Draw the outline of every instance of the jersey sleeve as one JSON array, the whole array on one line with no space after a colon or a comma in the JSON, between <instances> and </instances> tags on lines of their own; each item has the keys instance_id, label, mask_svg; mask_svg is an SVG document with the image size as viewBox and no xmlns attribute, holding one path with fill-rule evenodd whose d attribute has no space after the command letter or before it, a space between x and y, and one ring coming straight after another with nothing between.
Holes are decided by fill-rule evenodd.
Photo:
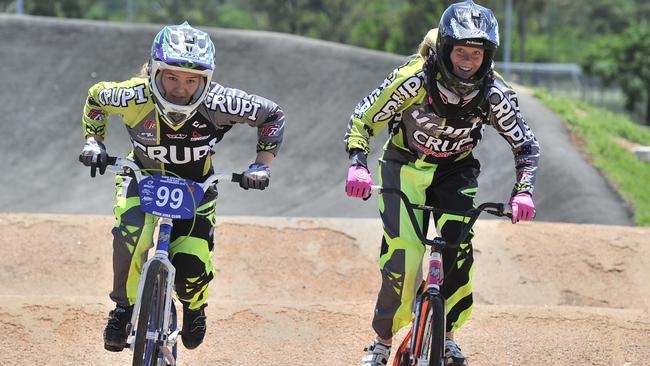
<instances>
[{"instance_id":1,"label":"jersey sleeve","mask_svg":"<svg viewBox=\"0 0 650 366\"><path fill-rule=\"evenodd\" d=\"M225 87L214 82L204 102L210 120L217 125L224 125L247 124L253 127L257 127L257 138L256 152L265 151L277 155L283 138L285 123L285 115L281 107L271 100L236 89Z\"/></svg>"},{"instance_id":2,"label":"jersey sleeve","mask_svg":"<svg viewBox=\"0 0 650 366\"><path fill-rule=\"evenodd\" d=\"M418 58L413 58L403 65L393 70L384 81L356 106L348 124L344 140L347 152L356 149L362 150L367 156L369 152L369 139L376 135L399 113L423 97L426 91L423 87L424 77L422 71L422 60Z\"/></svg>"},{"instance_id":3,"label":"jersey sleeve","mask_svg":"<svg viewBox=\"0 0 650 366\"><path fill-rule=\"evenodd\" d=\"M82 124L84 137L91 135L97 135L106 138L108 121L109 117L114 114L121 116L123 121L128 125L136 124L139 116L148 113L153 107L151 103L148 103L150 98L145 79L138 78L134 78L123 82L107 82L103 81L94 85L89 89L83 111L82 120Z\"/></svg>"},{"instance_id":4,"label":"jersey sleeve","mask_svg":"<svg viewBox=\"0 0 650 366\"><path fill-rule=\"evenodd\" d=\"M532 131L521 114L516 93L498 75L489 93L490 109L490 123L496 130L508 143L513 151L516 173L516 182L513 189L512 195L523 192L533 194L540 154L539 144Z\"/></svg>"}]
</instances>

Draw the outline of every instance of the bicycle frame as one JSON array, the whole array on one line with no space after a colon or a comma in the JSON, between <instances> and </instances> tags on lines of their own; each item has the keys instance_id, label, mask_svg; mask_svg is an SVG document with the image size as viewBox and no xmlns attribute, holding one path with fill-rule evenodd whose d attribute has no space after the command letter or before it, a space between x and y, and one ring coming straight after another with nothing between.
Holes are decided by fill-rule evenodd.
<instances>
[{"instance_id":1,"label":"bicycle frame","mask_svg":"<svg viewBox=\"0 0 650 366\"><path fill-rule=\"evenodd\" d=\"M466 239L481 213L485 211L496 216L511 216L510 207L502 203L487 202L465 212L448 210L442 210L432 206L411 203L406 195L398 189L373 186L372 190L381 194L395 194L402 200L416 234L423 245L430 246L429 267L423 291L416 296L414 307L414 317L411 328L398 350L394 360L393 366L430 365L430 350L431 344L426 343L430 335L423 332L427 331L431 332L434 324L428 325L422 314L430 310L424 306L431 306L431 300L435 298L441 299L442 305L442 319L432 318L432 322L440 322L444 328L446 320L445 300L440 292L440 288L444 280L443 262L441 252L443 248L450 248L459 247ZM458 237L452 243L439 236L432 239L428 239L418 223L414 209L436 213L445 213L457 215L469 218ZM408 363L404 364L405 360L401 354L408 352ZM455 257L450 268L455 268L456 258ZM444 346L444 338L442 338L443 344L437 346Z\"/></svg>"},{"instance_id":2,"label":"bicycle frame","mask_svg":"<svg viewBox=\"0 0 650 366\"><path fill-rule=\"evenodd\" d=\"M166 363L172 366L176 365L175 347L180 330L177 323L175 329L168 335L166 330L170 329L172 319L173 295L175 274L176 270L169 259L169 250L171 234L173 226L173 219L152 214L158 218L156 225L160 226L154 255L144 263L138 285L138 289L128 332L127 343L130 349L134 351L136 340L137 327L148 325L137 324L142 304L142 295L146 280L145 274L153 261L158 261L167 272L163 316L162 332L156 332L147 331L146 341L160 342L160 348ZM139 184L144 177L136 163L129 159L109 157L108 164L116 174L127 173L132 173ZM225 181L238 182L242 179L240 174L230 173L215 173L208 177L204 182L199 184L204 192L217 181Z\"/></svg>"}]
</instances>

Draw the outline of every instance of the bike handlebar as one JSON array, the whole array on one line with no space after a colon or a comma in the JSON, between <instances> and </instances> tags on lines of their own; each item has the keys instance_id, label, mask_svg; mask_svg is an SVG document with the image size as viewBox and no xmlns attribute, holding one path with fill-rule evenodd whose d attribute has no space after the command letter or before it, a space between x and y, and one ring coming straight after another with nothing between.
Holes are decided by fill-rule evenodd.
<instances>
[{"instance_id":1,"label":"bike handlebar","mask_svg":"<svg viewBox=\"0 0 650 366\"><path fill-rule=\"evenodd\" d=\"M406 206L408 214L414 229L418 237L425 244L440 249L447 247L457 247L464 242L476 221L482 212L486 212L495 216L512 218L512 213L509 205L502 203L486 202L481 204L477 207L466 211L443 210L435 207L422 204L415 204L411 203L406 195L401 190L393 188L386 188L379 186L372 186L371 191L381 194L393 194L398 196ZM442 214L446 213L471 218L464 226L462 231L457 239L451 243L440 237L432 239L428 239L418 224L415 216L414 209Z\"/></svg>"},{"instance_id":2,"label":"bike handlebar","mask_svg":"<svg viewBox=\"0 0 650 366\"><path fill-rule=\"evenodd\" d=\"M128 168L135 176L139 183L143 176L140 171L141 169L134 161L129 159L109 156L107 159L107 165L114 167L113 172L118 173L124 173ZM218 181L227 181L237 183L241 182L242 174L238 173L220 172L216 172L207 177L203 183L197 183L201 185L204 191L206 191L213 184Z\"/></svg>"}]
</instances>

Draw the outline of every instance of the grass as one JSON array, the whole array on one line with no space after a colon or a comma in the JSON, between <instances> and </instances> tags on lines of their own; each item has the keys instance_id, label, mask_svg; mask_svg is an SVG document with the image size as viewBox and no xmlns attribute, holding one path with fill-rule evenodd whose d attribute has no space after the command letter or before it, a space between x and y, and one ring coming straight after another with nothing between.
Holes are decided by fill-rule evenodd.
<instances>
[{"instance_id":1,"label":"grass","mask_svg":"<svg viewBox=\"0 0 650 366\"><path fill-rule=\"evenodd\" d=\"M607 111L577 100L550 95L545 89L535 89L533 95L566 122L571 133L582 143L583 151L594 166L599 169L633 210L635 223L641 226L650 226L650 162L639 160L631 150L624 146L636 144L650 147L650 129L635 123L625 116Z\"/></svg>"}]
</instances>

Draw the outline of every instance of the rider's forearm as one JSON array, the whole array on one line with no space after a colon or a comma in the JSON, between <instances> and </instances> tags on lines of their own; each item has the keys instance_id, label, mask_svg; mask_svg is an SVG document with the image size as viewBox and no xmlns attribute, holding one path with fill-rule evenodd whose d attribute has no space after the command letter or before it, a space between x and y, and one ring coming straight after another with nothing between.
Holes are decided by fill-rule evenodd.
<instances>
[{"instance_id":1,"label":"rider's forearm","mask_svg":"<svg viewBox=\"0 0 650 366\"><path fill-rule=\"evenodd\" d=\"M540 157L539 143L534 139L526 144L517 148L513 149L516 173L516 183L513 188L512 195L513 196L519 193L527 193L531 195L533 194L534 186L536 181L537 169Z\"/></svg>"},{"instance_id":2,"label":"rider's forearm","mask_svg":"<svg viewBox=\"0 0 650 366\"><path fill-rule=\"evenodd\" d=\"M265 151L259 151L256 158L255 163L262 163L270 167L272 161L274 160L275 156L273 153Z\"/></svg>"}]
</instances>

